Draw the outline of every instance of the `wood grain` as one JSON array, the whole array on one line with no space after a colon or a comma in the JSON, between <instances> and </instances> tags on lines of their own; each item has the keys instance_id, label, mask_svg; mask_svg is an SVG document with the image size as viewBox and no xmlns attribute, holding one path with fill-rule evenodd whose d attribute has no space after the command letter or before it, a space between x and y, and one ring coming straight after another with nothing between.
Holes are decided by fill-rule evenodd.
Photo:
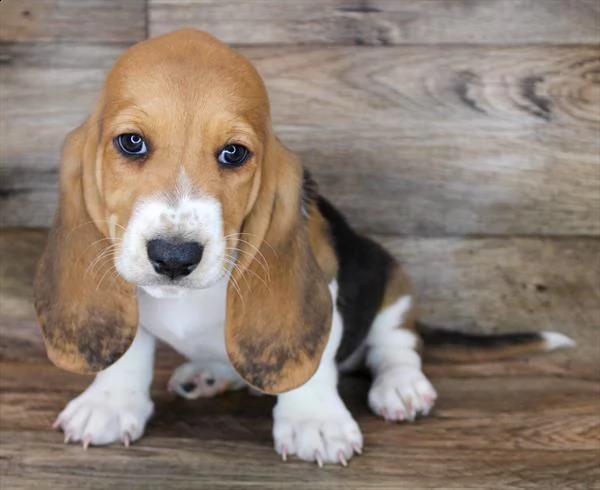
<instances>
[{"instance_id":1,"label":"wood grain","mask_svg":"<svg viewBox=\"0 0 600 490\"><path fill-rule=\"evenodd\" d=\"M12 489L69 489L78 488L113 489L117 484L130 489L238 489L257 488L270 490L311 488L316 490L338 488L374 490L435 489L477 490L488 489L498 490L531 489L591 490L599 476L595 451L552 452L540 451L485 451L450 448L437 450L404 448L396 443L373 448L346 469L328 467L318 471L304 463L292 461L285 464L278 460L266 441L250 443L205 441L182 437L174 439L147 439L146 448L141 445L127 449L117 448L84 451L77 447L64 447L56 442L57 435L20 432L4 432L1 449L6 483Z\"/></svg>"},{"instance_id":2,"label":"wood grain","mask_svg":"<svg viewBox=\"0 0 600 490\"><path fill-rule=\"evenodd\" d=\"M0 42L46 42L50 41L77 42L132 43L146 38L146 0L24 0L10 1L0 2Z\"/></svg>"},{"instance_id":3,"label":"wood grain","mask_svg":"<svg viewBox=\"0 0 600 490\"><path fill-rule=\"evenodd\" d=\"M104 483L117 480L128 488L196 488L203 485L213 488L354 488L379 489L450 488L454 489L547 488L589 489L600 475L596 462L597 439L600 425L595 403L599 384L547 378L455 380L433 379L440 392L439 406L430 417L413 424L396 426L383 423L370 414L364 403L367 385L363 380L347 379L342 382L342 391L365 434L367 450L346 469L331 467L316 473L312 466L293 460L283 465L271 449L271 397L256 398L239 392L215 399L189 402L167 398L163 391L157 395L156 415L150 424L145 439L127 449L120 447L82 449L76 445L64 446L60 434L49 429L54 416L77 391L64 390L59 375L40 391L26 392L4 387L0 396L4 410L0 425L0 461L4 484L10 483L9 488L107 488ZM11 369L24 383L41 373L22 364Z\"/></svg>"},{"instance_id":4,"label":"wood grain","mask_svg":"<svg viewBox=\"0 0 600 490\"><path fill-rule=\"evenodd\" d=\"M598 19L600 15L600 6L593 0L431 0L372 0L364 1L342 0L305 0L301 2L274 0L237 0L225 2L217 0L149 0L150 32L153 36L183 27L193 27L209 31L227 42L240 45L259 44L317 44L394 45L407 43L433 44L448 43L491 44L545 43L555 44L599 42Z\"/></svg>"},{"instance_id":5,"label":"wood grain","mask_svg":"<svg viewBox=\"0 0 600 490\"><path fill-rule=\"evenodd\" d=\"M600 137L600 86L597 74L600 67L600 53L596 46L493 48L458 46L403 46L386 48L247 48L243 50L256 64L270 88L275 124L280 135L314 172L323 189L361 229L372 233L426 235L488 234L549 235L598 235L600 231ZM4 136L0 144L0 160L3 170L0 205L1 225L47 226L56 204L55 181L59 145L67 131L79 123L91 107L106 70L119 51L118 47L69 46L3 46L0 51L8 66L3 70L0 123Z\"/></svg>"},{"instance_id":6,"label":"wood grain","mask_svg":"<svg viewBox=\"0 0 600 490\"><path fill-rule=\"evenodd\" d=\"M33 294L32 290L35 268L40 257L46 240L46 233L33 230L1 230L0 238L0 316L6 316L15 319L31 319L35 317L33 306Z\"/></svg>"}]
</instances>

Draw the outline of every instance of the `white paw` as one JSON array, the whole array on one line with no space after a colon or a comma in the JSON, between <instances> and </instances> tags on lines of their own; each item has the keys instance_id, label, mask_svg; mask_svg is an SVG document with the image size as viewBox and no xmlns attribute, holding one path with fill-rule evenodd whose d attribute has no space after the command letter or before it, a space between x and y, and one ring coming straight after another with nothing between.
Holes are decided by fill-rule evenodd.
<instances>
[{"instance_id":1,"label":"white paw","mask_svg":"<svg viewBox=\"0 0 600 490\"><path fill-rule=\"evenodd\" d=\"M228 369L228 367L214 365L203 366L192 362L188 362L180 366L175 370L168 383L168 390L175 393L184 398L189 399L195 399L201 397L212 397L229 390L239 389L243 386L243 382L235 378L235 374Z\"/></svg>"},{"instance_id":2,"label":"white paw","mask_svg":"<svg viewBox=\"0 0 600 490\"><path fill-rule=\"evenodd\" d=\"M321 415L314 414L303 417L302 410L293 413L282 411L278 413L277 406L274 412L274 423L273 432L275 449L285 462L288 456L293 455L305 461L316 462L320 467L325 463L341 464L345 466L355 453L362 454L363 439L359 427L345 407L341 412L329 412L324 409Z\"/></svg>"},{"instance_id":3,"label":"white paw","mask_svg":"<svg viewBox=\"0 0 600 490\"><path fill-rule=\"evenodd\" d=\"M419 415L428 415L437 397L436 391L420 369L413 367L399 366L387 369L377 374L368 396L369 405L375 414L382 416L385 420L397 422L404 421L412 421Z\"/></svg>"},{"instance_id":4,"label":"white paw","mask_svg":"<svg viewBox=\"0 0 600 490\"><path fill-rule=\"evenodd\" d=\"M85 449L90 445L106 445L121 441L126 446L142 436L145 426L153 411L153 404L148 395L139 391L120 389L116 390L104 389L97 385L92 385L78 397L72 400L60 414L54 424L55 428L61 428L65 434L65 443L72 442L81 442Z\"/></svg>"}]
</instances>

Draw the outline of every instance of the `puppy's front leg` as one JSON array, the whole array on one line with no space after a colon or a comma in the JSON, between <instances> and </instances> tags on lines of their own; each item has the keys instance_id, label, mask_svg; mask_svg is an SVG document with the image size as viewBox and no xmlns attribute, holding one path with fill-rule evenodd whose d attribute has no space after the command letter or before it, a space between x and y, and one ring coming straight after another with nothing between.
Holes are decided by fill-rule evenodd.
<instances>
[{"instance_id":1,"label":"puppy's front leg","mask_svg":"<svg viewBox=\"0 0 600 490\"><path fill-rule=\"evenodd\" d=\"M65 442L82 442L85 449L89 445L104 445L122 441L125 446L141 437L147 422L153 411L153 404L149 392L153 374L155 343L154 337L144 329L140 327L130 348L117 362L105 370L97 374L92 384L80 395L69 403L58 417L54 425L61 428L65 434Z\"/></svg>"},{"instance_id":2,"label":"puppy's front leg","mask_svg":"<svg viewBox=\"0 0 600 490\"><path fill-rule=\"evenodd\" d=\"M294 455L303 460L315 462L321 466L325 463L338 463L345 466L354 453L361 453L363 441L362 435L358 426L339 395L337 388L338 374L335 359L335 355L341 339L342 329L342 319L336 308L333 315L331 334L317 372L304 386L278 396L273 412L274 422L273 433L275 449L285 461L288 455ZM330 287L335 304L337 284L333 283Z\"/></svg>"}]
</instances>

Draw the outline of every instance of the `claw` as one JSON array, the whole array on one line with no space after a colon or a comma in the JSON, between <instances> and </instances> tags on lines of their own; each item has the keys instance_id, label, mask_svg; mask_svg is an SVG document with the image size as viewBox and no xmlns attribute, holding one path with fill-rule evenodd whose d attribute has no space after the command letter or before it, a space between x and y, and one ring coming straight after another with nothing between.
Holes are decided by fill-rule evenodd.
<instances>
[{"instance_id":1,"label":"claw","mask_svg":"<svg viewBox=\"0 0 600 490\"><path fill-rule=\"evenodd\" d=\"M436 397L434 396L424 396L423 399L426 405L430 408L433 406L436 400Z\"/></svg>"},{"instance_id":2,"label":"claw","mask_svg":"<svg viewBox=\"0 0 600 490\"><path fill-rule=\"evenodd\" d=\"M82 442L84 451L85 450L87 450L91 442L91 436L89 435L85 435Z\"/></svg>"},{"instance_id":3,"label":"claw","mask_svg":"<svg viewBox=\"0 0 600 490\"><path fill-rule=\"evenodd\" d=\"M61 420L60 415L53 423L52 425L53 429L57 429L59 428L61 424Z\"/></svg>"},{"instance_id":4,"label":"claw","mask_svg":"<svg viewBox=\"0 0 600 490\"><path fill-rule=\"evenodd\" d=\"M386 422L389 421L389 414L387 409L385 408L384 408L381 413L382 416Z\"/></svg>"},{"instance_id":5,"label":"claw","mask_svg":"<svg viewBox=\"0 0 600 490\"><path fill-rule=\"evenodd\" d=\"M347 467L348 465L348 463L342 450L338 452L338 457L339 461L343 467Z\"/></svg>"},{"instance_id":6,"label":"claw","mask_svg":"<svg viewBox=\"0 0 600 490\"><path fill-rule=\"evenodd\" d=\"M281 455L283 462L287 462L287 460L288 450L286 446L283 446L282 450Z\"/></svg>"},{"instance_id":7,"label":"claw","mask_svg":"<svg viewBox=\"0 0 600 490\"><path fill-rule=\"evenodd\" d=\"M70 432L65 433L64 444L68 444L70 441L72 437L72 433Z\"/></svg>"},{"instance_id":8,"label":"claw","mask_svg":"<svg viewBox=\"0 0 600 490\"><path fill-rule=\"evenodd\" d=\"M352 448L355 453L359 455L363 454L362 453L362 450L360 446L357 444L352 444Z\"/></svg>"},{"instance_id":9,"label":"claw","mask_svg":"<svg viewBox=\"0 0 600 490\"><path fill-rule=\"evenodd\" d=\"M123 444L126 448L130 446L131 440L131 436L129 432L125 432L122 439Z\"/></svg>"},{"instance_id":10,"label":"claw","mask_svg":"<svg viewBox=\"0 0 600 490\"><path fill-rule=\"evenodd\" d=\"M323 462L322 457L319 451L316 451L315 454L315 458L316 462L319 467L319 468L323 468Z\"/></svg>"}]
</instances>

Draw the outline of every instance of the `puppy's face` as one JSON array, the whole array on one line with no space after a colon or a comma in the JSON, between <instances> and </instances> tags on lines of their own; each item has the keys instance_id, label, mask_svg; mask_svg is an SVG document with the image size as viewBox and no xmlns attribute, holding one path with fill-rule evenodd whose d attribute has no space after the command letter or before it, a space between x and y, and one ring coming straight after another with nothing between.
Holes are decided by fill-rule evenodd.
<instances>
[{"instance_id":1,"label":"puppy's face","mask_svg":"<svg viewBox=\"0 0 600 490\"><path fill-rule=\"evenodd\" d=\"M209 287L229 271L224 341L231 364L248 383L268 393L286 392L305 383L315 372L329 336L333 309L327 281L312 250L306 218L301 215L303 171L300 161L273 136L266 93L260 77L246 60L207 34L188 29L143 42L126 52L109 75L93 115L66 138L61 158L59 207L35 277L35 305L49 356L58 366L77 372L96 372L116 362L132 343L139 325L137 286L158 297L174 297L192 289ZM118 274L95 275L96 264L113 258Z\"/></svg>"},{"instance_id":2,"label":"puppy's face","mask_svg":"<svg viewBox=\"0 0 600 490\"><path fill-rule=\"evenodd\" d=\"M192 31L184 31L157 43L152 41L139 44L120 59L108 77L98 109L98 144L94 177L108 215L108 231L115 244L115 263L118 272L128 281L159 297L178 295L187 289L208 287L218 281L235 261L236 246L245 239L238 233L257 196L269 124L269 108L266 92L260 77L247 61L225 46L206 35Z\"/></svg>"}]
</instances>

